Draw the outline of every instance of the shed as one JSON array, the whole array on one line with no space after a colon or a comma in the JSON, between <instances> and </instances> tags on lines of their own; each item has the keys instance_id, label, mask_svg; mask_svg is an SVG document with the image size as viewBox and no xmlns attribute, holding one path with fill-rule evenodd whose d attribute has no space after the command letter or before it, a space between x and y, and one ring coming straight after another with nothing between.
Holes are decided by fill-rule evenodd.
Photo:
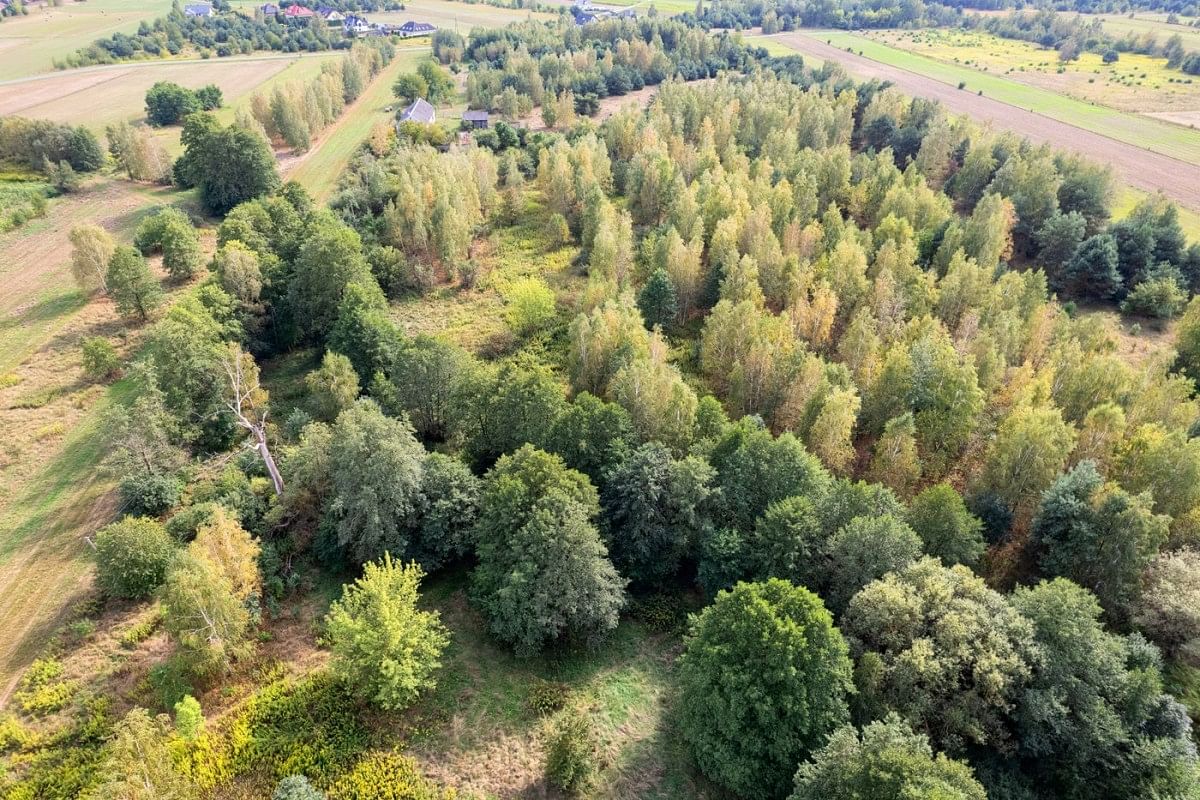
<instances>
[{"instance_id":1,"label":"shed","mask_svg":"<svg viewBox=\"0 0 1200 800\"><path fill-rule=\"evenodd\" d=\"M468 110L463 113L462 120L469 123L473 129L487 129L489 126L489 114L487 110Z\"/></svg>"}]
</instances>

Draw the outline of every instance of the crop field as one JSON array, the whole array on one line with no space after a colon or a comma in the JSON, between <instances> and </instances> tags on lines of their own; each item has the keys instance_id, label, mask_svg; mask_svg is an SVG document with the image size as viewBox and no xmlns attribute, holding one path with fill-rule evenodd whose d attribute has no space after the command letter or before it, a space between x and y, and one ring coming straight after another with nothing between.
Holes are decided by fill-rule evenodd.
<instances>
[{"instance_id":1,"label":"crop field","mask_svg":"<svg viewBox=\"0 0 1200 800\"><path fill-rule=\"evenodd\" d=\"M1022 83L1009 76L984 73L962 65L944 62L895 47L868 37L844 32L816 31L779 37L804 53L810 52L804 40L827 44L841 51L849 51L873 62L952 86L962 83L965 92L982 96L1128 144L1193 164L1200 164L1200 133L1143 116L1125 113L1071 98L1050 90Z\"/></svg>"},{"instance_id":2,"label":"crop field","mask_svg":"<svg viewBox=\"0 0 1200 800\"><path fill-rule=\"evenodd\" d=\"M1105 65L1098 53L1084 52L1076 61L1061 63L1055 50L1041 48L1029 42L1008 39L974 31L927 29L911 31L882 31L870 33L871 38L890 46L949 64L960 65L1081 100L1127 112L1193 112L1200 109L1200 80L1167 66L1165 59L1134 53L1122 53L1116 63Z\"/></svg>"},{"instance_id":3,"label":"crop field","mask_svg":"<svg viewBox=\"0 0 1200 800\"><path fill-rule=\"evenodd\" d=\"M97 39L118 32L134 33L139 22L161 16L170 10L172 0L88 0L88 2L68 2L60 7L48 6L32 9L27 16L7 17L0 24L0 81L52 71L54 60L65 56Z\"/></svg>"},{"instance_id":4,"label":"crop field","mask_svg":"<svg viewBox=\"0 0 1200 800\"><path fill-rule=\"evenodd\" d=\"M94 69L71 70L24 82L0 85L0 113L87 125L100 133L107 124L123 120L143 120L145 92L157 81L171 81L192 89L212 83L221 87L230 116L239 99L246 98L277 81L302 80L317 74L323 61L338 57L335 53L321 53L310 56L286 55L257 56L190 62L171 61L117 65Z\"/></svg>"}]
</instances>

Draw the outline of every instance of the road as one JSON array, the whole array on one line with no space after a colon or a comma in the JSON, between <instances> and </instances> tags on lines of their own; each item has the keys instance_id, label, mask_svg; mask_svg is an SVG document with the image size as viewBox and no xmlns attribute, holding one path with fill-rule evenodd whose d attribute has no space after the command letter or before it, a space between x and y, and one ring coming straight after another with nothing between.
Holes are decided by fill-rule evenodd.
<instances>
[{"instance_id":1,"label":"road","mask_svg":"<svg viewBox=\"0 0 1200 800\"><path fill-rule=\"evenodd\" d=\"M1187 208L1200 210L1200 166L1109 138L992 98L959 89L955 86L838 48L812 36L794 32L771 36L801 54L841 63L855 78L888 80L906 94L938 100L950 110L1003 129L1009 129L1037 141L1044 141L1057 147L1075 151L1095 161L1111 165L1116 175L1130 186L1149 192L1159 191Z\"/></svg>"}]
</instances>

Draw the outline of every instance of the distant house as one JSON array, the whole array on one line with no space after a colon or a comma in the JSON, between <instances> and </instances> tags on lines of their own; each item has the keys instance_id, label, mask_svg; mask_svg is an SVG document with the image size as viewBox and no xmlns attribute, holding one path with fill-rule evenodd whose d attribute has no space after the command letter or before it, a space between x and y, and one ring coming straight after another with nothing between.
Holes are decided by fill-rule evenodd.
<instances>
[{"instance_id":1,"label":"distant house","mask_svg":"<svg viewBox=\"0 0 1200 800\"><path fill-rule=\"evenodd\" d=\"M468 110L463 113L462 120L469 123L473 129L487 129L489 125L489 113L485 110Z\"/></svg>"},{"instance_id":2,"label":"distant house","mask_svg":"<svg viewBox=\"0 0 1200 800\"><path fill-rule=\"evenodd\" d=\"M369 34L372 30L371 25L368 20L364 17L352 13L346 15L342 22L344 31L347 33L362 35Z\"/></svg>"},{"instance_id":3,"label":"distant house","mask_svg":"<svg viewBox=\"0 0 1200 800\"><path fill-rule=\"evenodd\" d=\"M279 13L280 9L278 5L271 3L266 3L258 8L265 17L275 16Z\"/></svg>"},{"instance_id":4,"label":"distant house","mask_svg":"<svg viewBox=\"0 0 1200 800\"><path fill-rule=\"evenodd\" d=\"M436 121L436 113L434 107L422 98L418 98L409 106L402 111L398 119L398 123L409 122L413 122L425 124L430 124Z\"/></svg>"},{"instance_id":5,"label":"distant house","mask_svg":"<svg viewBox=\"0 0 1200 800\"><path fill-rule=\"evenodd\" d=\"M316 13L328 22L342 22L344 19L344 15L335 9L324 6L319 6Z\"/></svg>"},{"instance_id":6,"label":"distant house","mask_svg":"<svg viewBox=\"0 0 1200 800\"><path fill-rule=\"evenodd\" d=\"M213 5L206 3L191 3L183 6L183 12L185 16L192 17L201 17L205 18L213 16Z\"/></svg>"},{"instance_id":7,"label":"distant house","mask_svg":"<svg viewBox=\"0 0 1200 800\"><path fill-rule=\"evenodd\" d=\"M432 34L437 29L434 25L427 23L412 21L410 20L399 27L396 31L401 37L407 38Z\"/></svg>"},{"instance_id":8,"label":"distant house","mask_svg":"<svg viewBox=\"0 0 1200 800\"><path fill-rule=\"evenodd\" d=\"M285 9L284 16L289 19L307 19L314 16L314 12L310 9L300 5L291 5Z\"/></svg>"}]
</instances>

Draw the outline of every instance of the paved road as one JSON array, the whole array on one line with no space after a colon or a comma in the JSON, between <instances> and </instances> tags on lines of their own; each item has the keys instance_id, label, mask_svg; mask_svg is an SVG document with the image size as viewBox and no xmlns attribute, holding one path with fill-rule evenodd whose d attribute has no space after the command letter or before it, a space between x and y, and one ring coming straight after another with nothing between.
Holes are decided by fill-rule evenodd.
<instances>
[{"instance_id":1,"label":"paved road","mask_svg":"<svg viewBox=\"0 0 1200 800\"><path fill-rule=\"evenodd\" d=\"M1095 161L1110 164L1117 176L1132 186L1150 192L1160 190L1180 204L1194 210L1200 210L1200 166L1109 138L1001 101L959 89L955 86L830 45L820 39L800 33L787 33L772 36L800 53L840 63L856 78L889 80L906 94L938 100L950 110L1062 148L1076 151Z\"/></svg>"}]
</instances>

